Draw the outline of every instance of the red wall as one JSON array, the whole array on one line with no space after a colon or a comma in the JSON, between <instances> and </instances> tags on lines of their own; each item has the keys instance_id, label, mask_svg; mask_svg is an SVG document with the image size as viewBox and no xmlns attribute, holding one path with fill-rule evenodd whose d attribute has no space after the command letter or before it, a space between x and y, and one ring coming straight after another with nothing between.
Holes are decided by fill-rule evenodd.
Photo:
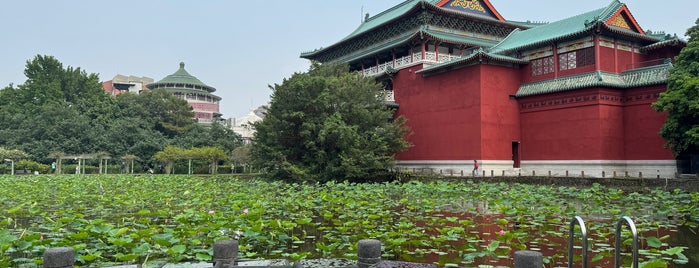
<instances>
[{"instance_id":1,"label":"red wall","mask_svg":"<svg viewBox=\"0 0 699 268\"><path fill-rule=\"evenodd\" d=\"M397 114L407 117L407 124L413 131L407 138L414 146L396 156L400 160L442 160L487 159L507 160L512 158L511 143L519 140L519 111L516 101L509 98L515 94L520 82L520 70L508 67L487 65L475 65L440 74L424 77L414 72L419 68L402 69L394 78L393 85L396 102L400 104Z\"/></svg>"},{"instance_id":2,"label":"red wall","mask_svg":"<svg viewBox=\"0 0 699 268\"><path fill-rule=\"evenodd\" d=\"M657 112L650 107L651 103L656 101L659 93L665 91L664 85L626 91L624 97L625 106L624 109L625 146L625 155L627 160L661 159L670 160L674 159L670 150L664 148L664 139L658 135L659 131L666 119L666 114Z\"/></svg>"},{"instance_id":3,"label":"red wall","mask_svg":"<svg viewBox=\"0 0 699 268\"><path fill-rule=\"evenodd\" d=\"M657 94L664 90L662 86L643 89L628 89L624 90L595 88L520 99L522 139L521 156L523 160L669 160L673 159L670 151L663 148L664 140L657 134L665 119L665 115L654 111L649 105L657 99Z\"/></svg>"},{"instance_id":4,"label":"red wall","mask_svg":"<svg viewBox=\"0 0 699 268\"><path fill-rule=\"evenodd\" d=\"M600 135L601 128L600 121L600 107L597 103L599 99L591 99L596 94L596 90L582 90L573 92L551 95L539 96L520 99L522 139L521 148L521 159L526 160L568 160L601 159L603 150Z\"/></svg>"},{"instance_id":5,"label":"red wall","mask_svg":"<svg viewBox=\"0 0 699 268\"><path fill-rule=\"evenodd\" d=\"M479 159L490 160L507 160L512 159L512 141L520 141L519 108L516 100L509 98L515 95L520 85L520 70L502 66L486 65L481 65L481 103L482 141L484 145Z\"/></svg>"},{"instance_id":6,"label":"red wall","mask_svg":"<svg viewBox=\"0 0 699 268\"><path fill-rule=\"evenodd\" d=\"M414 72L420 70L417 66L400 70L393 80L394 95L396 102L400 105L397 111L397 115L406 117L408 126L412 130L407 140L414 145L404 152L397 155L398 160L443 160L466 159L479 159L481 147L480 137L480 69L476 66L468 67L441 74L425 77Z\"/></svg>"}]
</instances>

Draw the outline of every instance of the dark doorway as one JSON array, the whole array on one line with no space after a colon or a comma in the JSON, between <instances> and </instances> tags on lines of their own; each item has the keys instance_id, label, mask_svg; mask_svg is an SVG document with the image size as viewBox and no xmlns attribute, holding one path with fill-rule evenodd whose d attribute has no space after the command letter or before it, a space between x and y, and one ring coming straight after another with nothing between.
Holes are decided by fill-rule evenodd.
<instances>
[{"instance_id":1,"label":"dark doorway","mask_svg":"<svg viewBox=\"0 0 699 268\"><path fill-rule=\"evenodd\" d=\"M516 141L512 142L512 153L513 167L516 168L520 168L520 160L519 147L520 143L521 142Z\"/></svg>"}]
</instances>

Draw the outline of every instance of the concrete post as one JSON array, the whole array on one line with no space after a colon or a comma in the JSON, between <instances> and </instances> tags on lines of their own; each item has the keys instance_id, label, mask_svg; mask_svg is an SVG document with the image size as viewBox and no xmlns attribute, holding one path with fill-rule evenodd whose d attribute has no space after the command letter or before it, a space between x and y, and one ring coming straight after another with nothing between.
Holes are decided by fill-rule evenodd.
<instances>
[{"instance_id":1,"label":"concrete post","mask_svg":"<svg viewBox=\"0 0 699 268\"><path fill-rule=\"evenodd\" d=\"M236 261L238 254L238 240L223 240L221 241L215 241L214 246L213 259L214 267L223 267L226 265L234 265Z\"/></svg>"},{"instance_id":2,"label":"concrete post","mask_svg":"<svg viewBox=\"0 0 699 268\"><path fill-rule=\"evenodd\" d=\"M539 268L543 267L543 256L541 252L525 250L515 251L514 258L514 268Z\"/></svg>"},{"instance_id":3,"label":"concrete post","mask_svg":"<svg viewBox=\"0 0 699 268\"><path fill-rule=\"evenodd\" d=\"M45 251L43 255L43 267L48 268L63 268L74 267L74 259L75 253L73 249L69 247L60 247L56 248L50 248Z\"/></svg>"},{"instance_id":4,"label":"concrete post","mask_svg":"<svg viewBox=\"0 0 699 268\"><path fill-rule=\"evenodd\" d=\"M357 264L359 268L367 268L374 264L378 263L381 259L381 243L379 240L371 239L363 239L358 242L358 250L357 254L358 258Z\"/></svg>"}]
</instances>

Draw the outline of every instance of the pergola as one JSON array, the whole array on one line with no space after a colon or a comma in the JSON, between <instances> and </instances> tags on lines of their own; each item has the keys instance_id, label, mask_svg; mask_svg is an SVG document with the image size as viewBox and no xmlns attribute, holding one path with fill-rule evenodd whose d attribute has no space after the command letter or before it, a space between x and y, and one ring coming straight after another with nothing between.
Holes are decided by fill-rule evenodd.
<instances>
[{"instance_id":1,"label":"pergola","mask_svg":"<svg viewBox=\"0 0 699 268\"><path fill-rule=\"evenodd\" d=\"M103 152L88 154L71 155L67 155L60 153L56 153L51 156L56 159L56 167L55 174L61 174L62 161L67 159L70 160L76 160L78 163L79 170L76 170L76 174L85 174L85 160L92 159L99 159L99 174L106 174L107 172L108 160L112 158L108 153Z\"/></svg>"}]
</instances>

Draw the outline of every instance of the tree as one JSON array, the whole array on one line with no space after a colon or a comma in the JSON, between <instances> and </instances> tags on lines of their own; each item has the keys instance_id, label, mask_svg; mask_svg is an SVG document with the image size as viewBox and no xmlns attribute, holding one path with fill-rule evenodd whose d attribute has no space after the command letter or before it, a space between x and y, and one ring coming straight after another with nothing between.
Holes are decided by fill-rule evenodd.
<instances>
[{"instance_id":1,"label":"tree","mask_svg":"<svg viewBox=\"0 0 699 268\"><path fill-rule=\"evenodd\" d=\"M231 129L216 122L214 122L209 125L197 125L191 128L186 132L176 137L173 142L173 145L184 148L199 147L218 147L224 150L227 154L231 154L236 148L242 145L242 140L239 134L236 133Z\"/></svg>"},{"instance_id":2,"label":"tree","mask_svg":"<svg viewBox=\"0 0 699 268\"><path fill-rule=\"evenodd\" d=\"M372 180L374 176L386 171L394 165L394 154L407 148L408 144L402 137L407 131L402 117L392 121L393 112L386 107L380 85L372 78L367 78L358 73L350 73L346 65L338 64L323 64L313 63L308 73L296 73L279 85L274 85L269 109L264 119L253 124L256 132L251 153L255 165L266 170L272 178L294 181L311 181L348 180L353 181Z\"/></svg>"},{"instance_id":3,"label":"tree","mask_svg":"<svg viewBox=\"0 0 699 268\"><path fill-rule=\"evenodd\" d=\"M243 168L243 172L246 172L245 168L251 161L250 155L251 145L247 144L236 148L231 154L231 160L233 164L233 168L235 168L235 166L242 166ZM232 171L235 172L235 170Z\"/></svg>"},{"instance_id":4,"label":"tree","mask_svg":"<svg viewBox=\"0 0 699 268\"><path fill-rule=\"evenodd\" d=\"M18 160L23 159L28 157L28 154L23 151L15 149L6 149L2 147L0 147L0 161L5 160L3 159Z\"/></svg>"},{"instance_id":5,"label":"tree","mask_svg":"<svg viewBox=\"0 0 699 268\"><path fill-rule=\"evenodd\" d=\"M671 71L668 78L667 91L660 94L659 99L653 104L653 108L658 111L667 112L667 120L660 130L660 134L666 141L665 146L672 149L674 155L678 156L683 154L699 152L699 63L699 19L697 19L696 25L688 29L686 35L690 37L687 45L676 58L675 65Z\"/></svg>"},{"instance_id":6,"label":"tree","mask_svg":"<svg viewBox=\"0 0 699 268\"><path fill-rule=\"evenodd\" d=\"M158 161L166 163L165 170L165 174L169 174L173 171L174 161L187 158L186 151L180 148L172 146L166 146L163 150L158 152L154 154L153 158Z\"/></svg>"}]
</instances>

